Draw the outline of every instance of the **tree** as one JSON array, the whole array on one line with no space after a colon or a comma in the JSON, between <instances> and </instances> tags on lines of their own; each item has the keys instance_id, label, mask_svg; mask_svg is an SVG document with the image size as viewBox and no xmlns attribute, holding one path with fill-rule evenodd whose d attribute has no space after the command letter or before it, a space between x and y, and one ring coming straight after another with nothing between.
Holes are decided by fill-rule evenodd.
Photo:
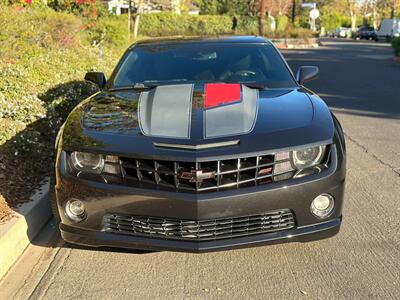
<instances>
[{"instance_id":1,"label":"tree","mask_svg":"<svg viewBox=\"0 0 400 300\"><path fill-rule=\"evenodd\" d=\"M213 0L201 0L198 2L200 13L204 15L214 15L218 14L218 12L217 1Z\"/></svg>"},{"instance_id":2,"label":"tree","mask_svg":"<svg viewBox=\"0 0 400 300\"><path fill-rule=\"evenodd\" d=\"M128 6L129 4L128 13L128 33L129 37L130 35L133 30L133 38L136 39L138 35L139 25L140 19L140 15L142 11L142 5L143 1L141 0L132 1L134 0L128 0ZM133 24L132 21L132 17L133 19ZM132 14L133 11L133 16Z\"/></svg>"},{"instance_id":3,"label":"tree","mask_svg":"<svg viewBox=\"0 0 400 300\"><path fill-rule=\"evenodd\" d=\"M292 2L292 0L268 0L267 2L268 12L270 15L275 16L280 16L285 14L288 13L289 8L293 5Z\"/></svg>"},{"instance_id":4,"label":"tree","mask_svg":"<svg viewBox=\"0 0 400 300\"><path fill-rule=\"evenodd\" d=\"M362 6L364 16L370 16L374 27L377 28L380 20L387 18L394 18L400 14L400 0L367 0Z\"/></svg>"},{"instance_id":5,"label":"tree","mask_svg":"<svg viewBox=\"0 0 400 300\"><path fill-rule=\"evenodd\" d=\"M400 1L398 0L376 0L376 5L381 14L383 18L395 18L400 11Z\"/></svg>"},{"instance_id":6,"label":"tree","mask_svg":"<svg viewBox=\"0 0 400 300\"><path fill-rule=\"evenodd\" d=\"M265 19L266 9L266 0L261 0L260 6L259 23L259 34L260 36L264 36Z\"/></svg>"},{"instance_id":7,"label":"tree","mask_svg":"<svg viewBox=\"0 0 400 300\"><path fill-rule=\"evenodd\" d=\"M254 16L258 15L260 8L260 0L198 0L194 2L196 3L200 10L200 14L207 15L227 14L232 15L237 15ZM286 0L279 0L284 1ZM270 0L268 1L274 1Z\"/></svg>"},{"instance_id":8,"label":"tree","mask_svg":"<svg viewBox=\"0 0 400 300\"><path fill-rule=\"evenodd\" d=\"M133 37L135 39L137 38L138 34L140 18L141 11L142 5L142 0L137 0L136 7L135 6L134 20Z\"/></svg>"},{"instance_id":9,"label":"tree","mask_svg":"<svg viewBox=\"0 0 400 300\"><path fill-rule=\"evenodd\" d=\"M347 0L347 4L351 20L351 30L354 31L356 30L357 14L357 0Z\"/></svg>"}]
</instances>

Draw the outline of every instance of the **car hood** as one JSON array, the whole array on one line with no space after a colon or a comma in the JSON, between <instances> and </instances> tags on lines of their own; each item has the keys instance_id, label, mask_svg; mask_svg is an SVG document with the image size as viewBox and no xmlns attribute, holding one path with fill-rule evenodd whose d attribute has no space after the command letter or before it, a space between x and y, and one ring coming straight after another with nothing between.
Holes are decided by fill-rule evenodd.
<instances>
[{"instance_id":1,"label":"car hood","mask_svg":"<svg viewBox=\"0 0 400 300\"><path fill-rule=\"evenodd\" d=\"M151 157L161 155L166 157L188 159L233 154L272 151L279 149L332 141L334 132L333 122L329 110L323 101L309 91L302 88L257 90L240 85L240 93L233 93L232 88L237 89L237 86L230 85L209 87L201 85L184 86L180 85L154 89L146 91L125 90L99 92L81 103L70 115L65 123L62 139L63 149L112 153L120 155ZM202 151L189 151L173 147L169 148L168 145L196 146L201 145L211 145ZM229 147L212 147L225 142L232 143ZM164 144L161 148L156 144Z\"/></svg>"}]
</instances>

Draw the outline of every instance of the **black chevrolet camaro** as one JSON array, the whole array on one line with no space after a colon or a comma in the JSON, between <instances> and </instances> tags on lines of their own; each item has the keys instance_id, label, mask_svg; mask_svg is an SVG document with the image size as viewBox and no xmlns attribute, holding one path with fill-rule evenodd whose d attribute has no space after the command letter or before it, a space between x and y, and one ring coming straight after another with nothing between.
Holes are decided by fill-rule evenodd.
<instances>
[{"instance_id":1,"label":"black chevrolet camaro","mask_svg":"<svg viewBox=\"0 0 400 300\"><path fill-rule=\"evenodd\" d=\"M103 73L87 72L85 79L100 86L100 91L82 102L73 110L59 132L56 143L56 162L53 180L54 187L53 210L63 239L71 243L93 246L108 246L139 249L201 252L289 241L301 242L329 237L338 233L341 223L346 167L344 136L340 124L321 99L302 84L318 75L318 67L300 67L295 78L279 52L269 40L257 37L224 37L220 38L163 39L142 41L134 44L126 51L107 82Z\"/></svg>"}]
</instances>

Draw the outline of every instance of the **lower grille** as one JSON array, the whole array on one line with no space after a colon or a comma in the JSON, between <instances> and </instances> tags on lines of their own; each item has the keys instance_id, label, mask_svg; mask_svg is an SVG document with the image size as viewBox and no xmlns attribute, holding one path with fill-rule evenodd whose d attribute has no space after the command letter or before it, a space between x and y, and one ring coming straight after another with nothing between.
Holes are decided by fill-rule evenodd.
<instances>
[{"instance_id":1,"label":"lower grille","mask_svg":"<svg viewBox=\"0 0 400 300\"><path fill-rule=\"evenodd\" d=\"M295 227L294 217L291 211L287 209L277 211L269 212L263 214L250 216L224 219L210 220L188 220L170 219L154 217L130 216L115 214L108 214L104 216L103 225L103 230L116 233L168 239L204 241L210 240L227 239L252 235L275 232L290 229Z\"/></svg>"}]
</instances>

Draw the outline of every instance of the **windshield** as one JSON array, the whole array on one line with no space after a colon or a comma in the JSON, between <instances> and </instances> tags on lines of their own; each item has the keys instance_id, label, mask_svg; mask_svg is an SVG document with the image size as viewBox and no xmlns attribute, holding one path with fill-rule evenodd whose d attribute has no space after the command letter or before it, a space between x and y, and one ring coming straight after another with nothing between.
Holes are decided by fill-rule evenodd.
<instances>
[{"instance_id":1,"label":"windshield","mask_svg":"<svg viewBox=\"0 0 400 300\"><path fill-rule=\"evenodd\" d=\"M215 43L193 44L180 44L137 45L123 57L115 76L113 83L113 88L126 87L142 84L151 86L156 85L188 83L199 83L222 82L250 84L254 84L269 88L292 88L298 86L276 49L272 45L260 44L227 44Z\"/></svg>"}]
</instances>

